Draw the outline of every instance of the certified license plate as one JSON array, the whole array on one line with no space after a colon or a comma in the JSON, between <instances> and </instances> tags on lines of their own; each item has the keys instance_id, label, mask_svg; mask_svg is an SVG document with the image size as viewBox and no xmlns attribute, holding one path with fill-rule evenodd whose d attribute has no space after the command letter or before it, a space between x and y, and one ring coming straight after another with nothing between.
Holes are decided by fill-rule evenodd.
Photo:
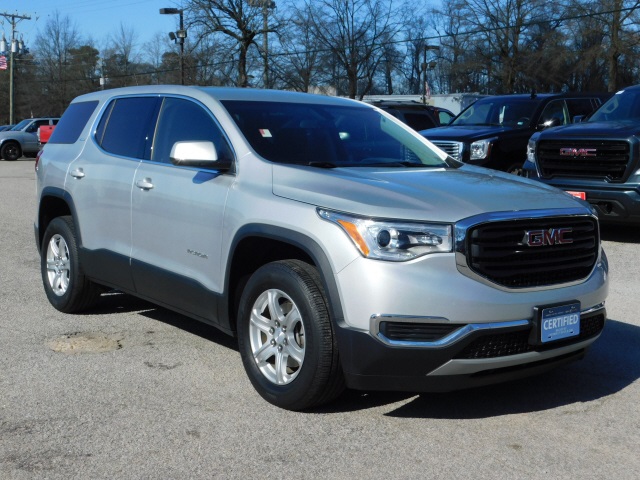
<instances>
[{"instance_id":1,"label":"certified license plate","mask_svg":"<svg viewBox=\"0 0 640 480\"><path fill-rule=\"evenodd\" d=\"M540 320L540 342L545 343L572 337L578 336L580 332L580 302L567 305L543 308Z\"/></svg>"},{"instance_id":2,"label":"certified license plate","mask_svg":"<svg viewBox=\"0 0 640 480\"><path fill-rule=\"evenodd\" d=\"M582 200L586 200L586 192L578 191L567 191L565 192L573 196Z\"/></svg>"}]
</instances>

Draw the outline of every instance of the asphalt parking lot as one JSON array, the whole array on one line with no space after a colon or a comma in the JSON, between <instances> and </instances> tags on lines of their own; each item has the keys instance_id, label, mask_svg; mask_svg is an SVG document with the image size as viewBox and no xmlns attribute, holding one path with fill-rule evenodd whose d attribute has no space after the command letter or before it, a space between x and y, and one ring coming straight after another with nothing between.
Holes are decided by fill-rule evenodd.
<instances>
[{"instance_id":1,"label":"asphalt parking lot","mask_svg":"<svg viewBox=\"0 0 640 480\"><path fill-rule=\"evenodd\" d=\"M420 395L346 392L335 404L310 413L292 413L269 405L256 394L246 377L234 341L218 331L121 293L105 295L97 309L82 315L66 315L53 310L43 293L33 232L33 219L36 205L33 159L0 163L0 317L0 479L57 479L314 478L589 479L637 479L640 468L640 229L603 229L604 245L610 261L611 288L607 306L609 320L603 334L583 360L545 375L498 386L447 394Z\"/></svg>"}]
</instances>

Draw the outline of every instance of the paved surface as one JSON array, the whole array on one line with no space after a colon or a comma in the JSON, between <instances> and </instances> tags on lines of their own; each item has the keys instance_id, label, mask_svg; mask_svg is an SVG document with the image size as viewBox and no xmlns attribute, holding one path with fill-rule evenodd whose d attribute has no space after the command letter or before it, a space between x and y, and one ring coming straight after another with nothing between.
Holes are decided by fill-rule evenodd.
<instances>
[{"instance_id":1,"label":"paved surface","mask_svg":"<svg viewBox=\"0 0 640 480\"><path fill-rule=\"evenodd\" d=\"M202 478L314 478L589 479L637 479L640 468L640 284L640 234L630 230L607 230L605 244L612 271L606 330L584 360L544 376L490 388L448 394L416 395L348 392L331 406L312 413L291 413L268 405L255 393L246 377L234 342L217 331L125 295L106 296L97 310L83 315L64 315L50 307L42 290L32 224L35 209L33 159L0 163L0 444L0 479Z\"/></svg>"}]
</instances>

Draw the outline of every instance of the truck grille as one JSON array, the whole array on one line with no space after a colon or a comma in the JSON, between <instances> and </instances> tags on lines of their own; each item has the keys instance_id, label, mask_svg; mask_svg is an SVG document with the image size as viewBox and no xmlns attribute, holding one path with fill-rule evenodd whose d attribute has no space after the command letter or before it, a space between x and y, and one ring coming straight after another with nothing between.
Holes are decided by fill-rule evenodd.
<instances>
[{"instance_id":1,"label":"truck grille","mask_svg":"<svg viewBox=\"0 0 640 480\"><path fill-rule=\"evenodd\" d=\"M597 221L590 217L581 216L575 217L569 216L490 222L471 227L467 233L466 246L466 259L468 267L477 274L507 288L522 288L552 285L575 281L585 278L590 274L598 258L600 245ZM540 246L528 246L525 241L528 232L545 232L541 235L551 237L560 229L572 229L566 236L572 243L562 243L552 240Z\"/></svg>"},{"instance_id":2,"label":"truck grille","mask_svg":"<svg viewBox=\"0 0 640 480\"><path fill-rule=\"evenodd\" d=\"M622 181L630 158L630 144L624 141L588 140L572 140L567 141L541 140L538 145L537 159L542 177L565 176L598 179L613 181ZM561 150L572 149L574 154L566 155L561 155ZM590 155L580 154L587 150Z\"/></svg>"},{"instance_id":3,"label":"truck grille","mask_svg":"<svg viewBox=\"0 0 640 480\"><path fill-rule=\"evenodd\" d=\"M457 160L461 160L462 146L463 144L460 142L452 141L434 140L430 140L431 142L450 156Z\"/></svg>"}]
</instances>

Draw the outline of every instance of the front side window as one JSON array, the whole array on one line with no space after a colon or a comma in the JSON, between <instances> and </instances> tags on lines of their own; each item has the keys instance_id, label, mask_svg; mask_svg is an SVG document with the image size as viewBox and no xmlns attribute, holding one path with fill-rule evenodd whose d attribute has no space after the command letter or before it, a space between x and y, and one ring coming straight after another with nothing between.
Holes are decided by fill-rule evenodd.
<instances>
[{"instance_id":1,"label":"front side window","mask_svg":"<svg viewBox=\"0 0 640 480\"><path fill-rule=\"evenodd\" d=\"M557 126L564 125L568 123L568 119L566 118L565 105L564 100L554 100L549 103L545 108L542 114L540 119L540 123L546 127Z\"/></svg>"},{"instance_id":2,"label":"front side window","mask_svg":"<svg viewBox=\"0 0 640 480\"><path fill-rule=\"evenodd\" d=\"M463 111L450 125L481 125L485 126L489 125L502 126L514 128L528 128L534 113L539 102L534 99L510 98L494 98L483 99L476 102Z\"/></svg>"},{"instance_id":3,"label":"front side window","mask_svg":"<svg viewBox=\"0 0 640 480\"><path fill-rule=\"evenodd\" d=\"M96 132L96 141L105 151L117 155L139 159L149 158L150 153L153 128L160 99L156 97L126 97L113 100L103 114Z\"/></svg>"},{"instance_id":4,"label":"front side window","mask_svg":"<svg viewBox=\"0 0 640 480\"><path fill-rule=\"evenodd\" d=\"M157 129L154 140L151 159L157 162L170 163L170 155L173 145L179 141L210 141L214 143L219 158L229 160L233 159L231 150L221 130L211 116L204 108L192 101L172 97L164 98L160 111Z\"/></svg>"},{"instance_id":5,"label":"front side window","mask_svg":"<svg viewBox=\"0 0 640 480\"><path fill-rule=\"evenodd\" d=\"M432 150L424 139L401 124L366 106L342 106L315 104L276 102L222 101L224 105L251 146L261 156L271 162L325 167L420 166L445 167L449 165L438 152Z\"/></svg>"},{"instance_id":6,"label":"front side window","mask_svg":"<svg viewBox=\"0 0 640 480\"><path fill-rule=\"evenodd\" d=\"M640 119L640 90L633 90L620 91L614 95L604 104L589 118L589 122L635 120Z\"/></svg>"}]
</instances>

